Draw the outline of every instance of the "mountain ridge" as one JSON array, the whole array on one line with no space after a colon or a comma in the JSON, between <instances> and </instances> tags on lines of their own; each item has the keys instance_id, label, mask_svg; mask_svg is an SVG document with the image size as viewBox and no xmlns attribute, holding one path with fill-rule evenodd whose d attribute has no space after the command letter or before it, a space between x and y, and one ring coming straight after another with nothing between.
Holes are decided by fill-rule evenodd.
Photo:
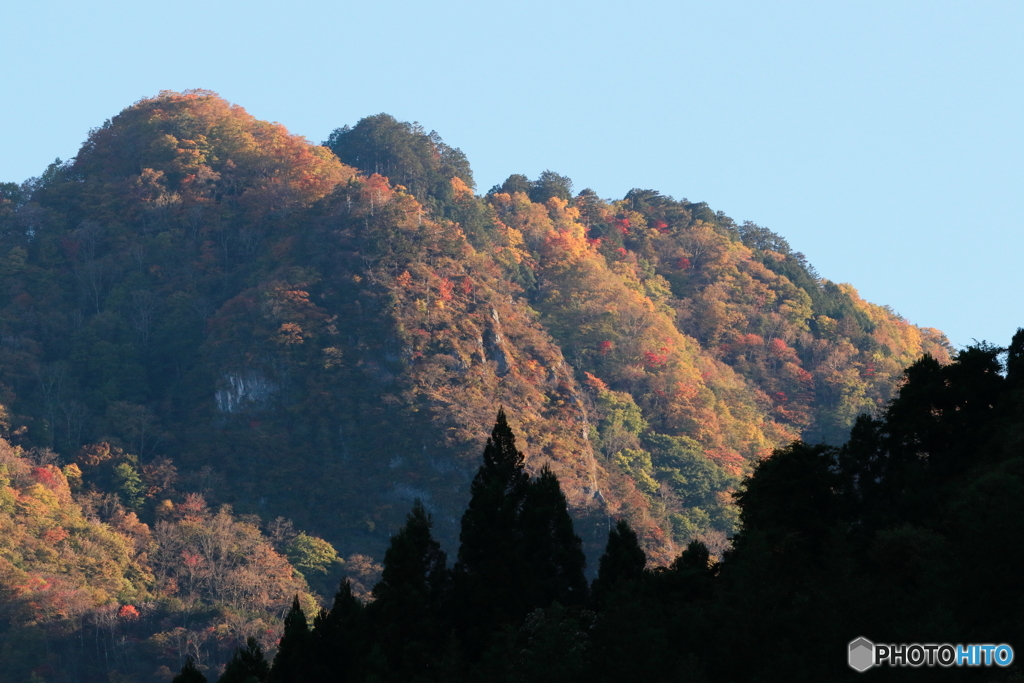
<instances>
[{"instance_id":1,"label":"mountain ridge","mask_svg":"<svg viewBox=\"0 0 1024 683\"><path fill-rule=\"evenodd\" d=\"M626 488L603 500L600 516L629 510L654 556L696 533L729 533L727 491L761 456L799 436L839 440L858 413L885 405L903 368L924 351L948 362L948 343L935 331L917 327L859 298L851 287L821 280L780 236L750 223L740 226L701 203L674 200L651 190L632 190L622 201L606 202L587 189L573 197L569 179L547 171L536 182L515 174L485 195L474 195L468 160L438 137L382 114L335 132L324 146L314 146L204 90L143 99L94 131L73 162L48 171L8 221L8 320L38 320L36 297L14 280L46 263L73 272L50 293L67 311L46 321L70 332L71 344L52 343L22 358L40 375L64 372L76 386L55 399L43 380L6 373L28 444L52 447L69 456L85 441L101 439L144 450L147 424L155 425L162 451L196 471L206 465L203 449L229 453L244 443L260 466L288 470L278 484L302 480L302 466L278 462L266 452L269 442L296 460L294 438L307 443L316 420L326 469L336 469L357 442L374 472L386 450L399 450L379 483L386 498L442 496L453 511L457 501L415 483L463 466L442 464L446 448L474 457L477 431L499 402L507 406L534 466L552 463L576 509L587 510L602 485ZM232 503L260 512L269 497L244 464L229 454L220 462ZM685 468L708 469L691 479L718 479L720 502L700 493L712 515L687 513ZM363 411L338 388L377 385L372 401L389 407ZM401 446L355 433L357 422L404 439ZM345 159L387 169L409 187L344 164ZM424 416L419 437L393 425ZM380 521L371 515L347 527L365 526L373 536ZM157 388L154 375L174 377L170 391ZM431 454L404 473L413 453ZM127 429L118 409L142 424ZM18 226L45 215L39 229ZM115 369L112 348L126 352ZM621 414L640 411L626 427Z\"/></svg>"}]
</instances>

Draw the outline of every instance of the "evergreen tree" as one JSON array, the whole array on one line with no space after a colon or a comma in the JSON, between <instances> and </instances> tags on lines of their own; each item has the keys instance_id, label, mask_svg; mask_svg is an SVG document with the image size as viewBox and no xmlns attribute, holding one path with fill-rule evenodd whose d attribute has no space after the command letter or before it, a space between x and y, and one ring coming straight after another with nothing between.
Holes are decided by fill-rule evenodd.
<instances>
[{"instance_id":1,"label":"evergreen tree","mask_svg":"<svg viewBox=\"0 0 1024 683\"><path fill-rule=\"evenodd\" d=\"M313 659L311 680L317 683L341 683L358 680L367 646L366 637L366 623L363 604L353 595L350 582L346 579L341 583L330 611L322 611L314 618L314 628L311 635Z\"/></svg>"},{"instance_id":2,"label":"evergreen tree","mask_svg":"<svg viewBox=\"0 0 1024 683\"><path fill-rule=\"evenodd\" d=\"M529 612L557 601L567 604L583 604L586 599L585 559L580 538L575 534L566 499L554 474L545 469L535 481L525 472L523 455L517 448L504 411L500 410L484 451L484 461L471 486L471 500L463 517L459 560L455 568L456 601L458 624L470 657L479 655L491 634L503 626L519 623Z\"/></svg>"},{"instance_id":3,"label":"evergreen tree","mask_svg":"<svg viewBox=\"0 0 1024 683\"><path fill-rule=\"evenodd\" d=\"M269 666L265 660L262 649L255 638L249 637L245 647L237 648L217 683L266 683L269 673Z\"/></svg>"},{"instance_id":4,"label":"evergreen tree","mask_svg":"<svg viewBox=\"0 0 1024 683\"><path fill-rule=\"evenodd\" d=\"M530 483L520 520L523 537L523 555L527 565L525 596L530 608L547 606L556 601L566 605L579 605L586 601L588 588L585 576L585 558L580 537L575 534L566 498L561 489L557 478L546 466L538 478Z\"/></svg>"},{"instance_id":5,"label":"evergreen tree","mask_svg":"<svg viewBox=\"0 0 1024 683\"><path fill-rule=\"evenodd\" d=\"M572 183L571 179L546 169L537 180L533 182L529 193L531 201L538 203L542 203L553 197L557 197L566 201L572 199Z\"/></svg>"},{"instance_id":6,"label":"evergreen tree","mask_svg":"<svg viewBox=\"0 0 1024 683\"><path fill-rule=\"evenodd\" d=\"M296 594L291 608L284 621L284 632L276 655L269 673L268 683L288 683L307 680L310 674L311 636L306 619Z\"/></svg>"},{"instance_id":7,"label":"evergreen tree","mask_svg":"<svg viewBox=\"0 0 1024 683\"><path fill-rule=\"evenodd\" d=\"M420 501L416 500L405 526L393 537L385 555L381 580L373 589L374 602L368 608L386 668L384 679L404 681L433 677L436 657L445 636L443 606L448 590L448 574L445 554L430 534L431 520Z\"/></svg>"},{"instance_id":8,"label":"evergreen tree","mask_svg":"<svg viewBox=\"0 0 1024 683\"><path fill-rule=\"evenodd\" d=\"M592 591L595 603L602 604L616 588L630 582L637 582L645 578L646 556L639 544L637 535L625 520L619 520L609 534L606 549L599 561L598 575L593 584Z\"/></svg>"},{"instance_id":9,"label":"evergreen tree","mask_svg":"<svg viewBox=\"0 0 1024 683\"><path fill-rule=\"evenodd\" d=\"M525 194L529 194L532 188L532 184L528 177L522 174L511 174L500 186L496 185L490 190L490 194L502 192L513 196L517 192L521 192Z\"/></svg>"},{"instance_id":10,"label":"evergreen tree","mask_svg":"<svg viewBox=\"0 0 1024 683\"><path fill-rule=\"evenodd\" d=\"M462 519L459 556L455 571L460 626L471 654L480 652L491 632L501 625L521 619L527 611L522 588L522 580L526 567L522 551L520 518L531 480L524 469L524 457L515 444L515 437L507 422L505 411L501 409L483 454L483 462L471 485L471 499Z\"/></svg>"},{"instance_id":11,"label":"evergreen tree","mask_svg":"<svg viewBox=\"0 0 1024 683\"><path fill-rule=\"evenodd\" d=\"M172 681L172 683L207 683L207 679L197 667L193 658L189 657L179 673Z\"/></svg>"},{"instance_id":12,"label":"evergreen tree","mask_svg":"<svg viewBox=\"0 0 1024 683\"><path fill-rule=\"evenodd\" d=\"M463 152L444 143L436 132L426 133L420 125L399 121L385 113L362 118L354 127L347 126L334 130L324 145L331 149L342 161L369 174L378 173L388 177L392 183L403 185L421 201L443 209L451 203L452 197L451 179L456 176L470 188L475 186L469 162Z\"/></svg>"},{"instance_id":13,"label":"evergreen tree","mask_svg":"<svg viewBox=\"0 0 1024 683\"><path fill-rule=\"evenodd\" d=\"M1019 389L1024 381L1024 329L1018 328L1012 339L1007 351L1006 370L1006 377L1011 387Z\"/></svg>"}]
</instances>

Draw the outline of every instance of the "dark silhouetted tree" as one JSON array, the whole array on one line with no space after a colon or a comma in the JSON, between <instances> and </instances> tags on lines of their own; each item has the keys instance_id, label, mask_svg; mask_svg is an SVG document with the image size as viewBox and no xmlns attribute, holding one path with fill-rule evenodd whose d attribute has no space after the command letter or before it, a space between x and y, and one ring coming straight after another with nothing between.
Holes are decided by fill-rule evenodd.
<instances>
[{"instance_id":1,"label":"dark silhouetted tree","mask_svg":"<svg viewBox=\"0 0 1024 683\"><path fill-rule=\"evenodd\" d=\"M384 676L387 680L406 681L421 676L430 677L446 634L444 604L447 599L449 578L445 554L431 535L431 521L421 502L417 500L403 528L393 537L384 558L381 581L373 588L374 600L367 609L388 669Z\"/></svg>"},{"instance_id":2,"label":"dark silhouetted tree","mask_svg":"<svg viewBox=\"0 0 1024 683\"><path fill-rule=\"evenodd\" d=\"M515 438L502 408L485 447L482 464L471 485L471 499L462 519L459 555L455 573L460 624L471 648L479 651L492 630L503 624L521 619L526 613L526 602L522 590L522 580L525 569L519 522L531 479L524 469L524 457L515 444Z\"/></svg>"},{"instance_id":3,"label":"dark silhouetted tree","mask_svg":"<svg viewBox=\"0 0 1024 683\"><path fill-rule=\"evenodd\" d=\"M263 650L255 639L250 636L245 647L238 647L217 683L265 683L269 674L269 666L264 657Z\"/></svg>"},{"instance_id":4,"label":"dark silhouetted tree","mask_svg":"<svg viewBox=\"0 0 1024 683\"><path fill-rule=\"evenodd\" d=\"M172 683L207 683L207 679L197 667L193 658L189 657L178 675L173 678Z\"/></svg>"},{"instance_id":5,"label":"dark silhouetted tree","mask_svg":"<svg viewBox=\"0 0 1024 683\"><path fill-rule=\"evenodd\" d=\"M308 680L311 669L310 663L312 649L311 636L305 615L302 610L297 595L293 599L292 606L284 621L284 631L280 644L269 673L268 683L288 683Z\"/></svg>"},{"instance_id":6,"label":"dark silhouetted tree","mask_svg":"<svg viewBox=\"0 0 1024 683\"><path fill-rule=\"evenodd\" d=\"M625 520L619 520L609 534L606 549L599 561L599 572L593 583L592 591L595 602L601 604L617 587L628 583L641 581L645 576L646 556L639 544L637 535Z\"/></svg>"},{"instance_id":7,"label":"dark silhouetted tree","mask_svg":"<svg viewBox=\"0 0 1024 683\"><path fill-rule=\"evenodd\" d=\"M330 611L321 611L314 619L314 627L312 632L313 670L311 680L317 683L342 683L359 679L368 645L365 607L352 592L350 581L346 579L341 583Z\"/></svg>"},{"instance_id":8,"label":"dark silhouetted tree","mask_svg":"<svg viewBox=\"0 0 1024 683\"><path fill-rule=\"evenodd\" d=\"M566 498L561 489L557 478L546 466L538 478L531 481L523 508L520 521L523 538L523 555L527 564L526 581L526 597L531 607L545 607L556 601L566 605L583 604L587 597L588 586L585 576L585 558L580 537L575 534Z\"/></svg>"}]
</instances>

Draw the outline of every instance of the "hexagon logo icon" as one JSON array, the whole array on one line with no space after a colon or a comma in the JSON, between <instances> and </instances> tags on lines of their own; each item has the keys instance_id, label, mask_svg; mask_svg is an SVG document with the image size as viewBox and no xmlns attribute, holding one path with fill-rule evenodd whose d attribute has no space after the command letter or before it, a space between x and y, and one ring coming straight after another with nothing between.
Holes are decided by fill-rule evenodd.
<instances>
[{"instance_id":1,"label":"hexagon logo icon","mask_svg":"<svg viewBox=\"0 0 1024 683\"><path fill-rule=\"evenodd\" d=\"M874 644L870 641L863 637L860 637L849 643L848 662L850 667L860 672L867 671L874 663Z\"/></svg>"}]
</instances>

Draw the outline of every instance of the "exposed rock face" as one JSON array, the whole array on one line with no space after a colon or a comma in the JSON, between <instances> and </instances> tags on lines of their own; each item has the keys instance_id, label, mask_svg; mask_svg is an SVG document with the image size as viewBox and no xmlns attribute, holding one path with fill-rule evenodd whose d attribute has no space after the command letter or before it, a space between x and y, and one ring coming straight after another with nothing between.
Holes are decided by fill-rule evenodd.
<instances>
[{"instance_id":1,"label":"exposed rock face","mask_svg":"<svg viewBox=\"0 0 1024 683\"><path fill-rule=\"evenodd\" d=\"M271 399L278 388L276 384L254 370L237 374L231 373L225 374L221 380L222 388L216 391L214 398L218 410L224 413L233 414L243 412L247 409L263 409L269 406Z\"/></svg>"}]
</instances>

